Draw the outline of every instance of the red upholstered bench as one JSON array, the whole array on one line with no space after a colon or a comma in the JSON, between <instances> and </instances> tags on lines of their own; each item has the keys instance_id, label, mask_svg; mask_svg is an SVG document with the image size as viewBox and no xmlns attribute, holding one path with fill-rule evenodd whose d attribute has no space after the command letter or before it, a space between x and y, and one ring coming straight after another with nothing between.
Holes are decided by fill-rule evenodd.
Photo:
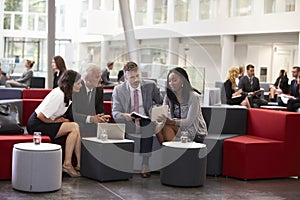
<instances>
[{"instance_id":1,"label":"red upholstered bench","mask_svg":"<svg viewBox=\"0 0 300 200\"><path fill-rule=\"evenodd\" d=\"M52 89L24 89L23 92L23 96L22 94L23 100L22 98L23 104L22 122L22 126L26 126L29 118L34 111L42 101Z\"/></svg>"},{"instance_id":2,"label":"red upholstered bench","mask_svg":"<svg viewBox=\"0 0 300 200\"><path fill-rule=\"evenodd\" d=\"M33 140L33 136L31 135L23 134L25 135L0 135L0 179L11 179L12 171L12 157L13 145L17 143L30 142L34 141ZM42 142L46 143L50 143L50 138L47 136L42 136Z\"/></svg>"},{"instance_id":3,"label":"red upholstered bench","mask_svg":"<svg viewBox=\"0 0 300 200\"><path fill-rule=\"evenodd\" d=\"M300 147L299 143L300 139L299 129L297 125L300 120L300 113L294 113L283 111L279 111L260 109L248 109L248 131L247 135L239 136L234 138L226 139L224 142L223 157L223 168L222 175L227 176L244 179L273 178L296 176L300 176Z\"/></svg>"}]
</instances>

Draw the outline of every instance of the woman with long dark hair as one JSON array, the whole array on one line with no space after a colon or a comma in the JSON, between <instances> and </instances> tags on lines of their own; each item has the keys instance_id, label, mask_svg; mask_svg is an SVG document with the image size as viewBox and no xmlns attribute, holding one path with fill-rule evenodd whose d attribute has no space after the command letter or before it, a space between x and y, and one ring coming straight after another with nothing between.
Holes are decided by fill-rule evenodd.
<instances>
[{"instance_id":1,"label":"woman with long dark hair","mask_svg":"<svg viewBox=\"0 0 300 200\"><path fill-rule=\"evenodd\" d=\"M57 55L59 56L54 56L52 60L52 64L51 65L54 71L53 80L53 88L56 88L58 85L58 81L62 74L67 70L66 67L64 60L61 56Z\"/></svg>"},{"instance_id":2,"label":"woman with long dark hair","mask_svg":"<svg viewBox=\"0 0 300 200\"><path fill-rule=\"evenodd\" d=\"M167 82L166 95L163 104L165 105L169 105L171 117L171 119L163 115L157 120L165 123L157 125L158 134L156 134L158 139L160 143L167 141L171 141L176 139L176 135L180 135L180 131L187 131L189 139L193 141L202 142L207 134L207 128L201 111L200 100L200 92L193 88L190 83L187 72L183 68L177 67L170 70L167 77Z\"/></svg>"},{"instance_id":3,"label":"woman with long dark hair","mask_svg":"<svg viewBox=\"0 0 300 200\"><path fill-rule=\"evenodd\" d=\"M67 70L61 77L58 82L58 87L53 89L45 98L42 102L36 109L29 119L27 125L27 129L29 134L33 134L35 131L42 132L42 135L46 135L50 137L53 143L61 143L62 139L66 137L65 148L65 157L62 168L64 172L68 173L72 177L76 177L80 176L79 169L80 171L80 164L81 142L79 127L77 123L71 121L63 116L66 111L71 103L72 97L73 92L79 92L82 85L81 82L81 76L76 72L72 70ZM71 161L72 156L74 151L77 161L77 165L75 169L73 167Z\"/></svg>"}]
</instances>

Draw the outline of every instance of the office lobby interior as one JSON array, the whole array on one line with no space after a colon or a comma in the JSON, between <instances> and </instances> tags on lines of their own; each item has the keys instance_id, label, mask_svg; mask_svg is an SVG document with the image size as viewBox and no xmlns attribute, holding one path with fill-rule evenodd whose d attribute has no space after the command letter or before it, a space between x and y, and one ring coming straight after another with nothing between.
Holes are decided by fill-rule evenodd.
<instances>
[{"instance_id":1,"label":"office lobby interior","mask_svg":"<svg viewBox=\"0 0 300 200\"><path fill-rule=\"evenodd\" d=\"M154 136L153 146L155 150L150 158L151 177L143 178L140 173L141 159L136 154L122 157L122 153L102 153L99 149L108 152L112 147L105 147L91 139L83 139L83 161L81 177L73 178L64 173L59 174L58 188L40 191L38 188L48 184L55 169L46 167L47 160L40 159L35 167L29 164L30 155L16 149L14 144L32 141L32 137L25 137L0 135L0 192L0 200L21 199L122 199L131 200L154 199L219 199L298 200L300 196L300 133L297 123L300 119L300 113L287 112L283 107L259 109L225 105L221 100L220 86L226 79L228 69L233 66L246 66L252 63L255 67L255 76L259 78L265 93L275 81L281 68L285 70L291 84L293 66L300 66L300 0L75 0L0 0L0 60L2 71L11 70L12 75L19 76L23 73L25 59L35 60L34 76L43 80L42 88L10 89L0 86L0 105L14 103L20 111L20 122L24 128L30 115L52 88L53 74L51 63L53 57L58 54L64 58L67 68L83 73L88 63L96 63L103 70L108 62L114 61L114 67L110 74L112 80L116 80L118 73L127 61L132 60L139 64L142 78L154 80L164 94L168 70L177 67L182 67L187 71L192 85L201 92L201 110L208 127L208 134L204 142L205 146L188 147L183 156L166 166L162 165L174 149L167 149L160 145ZM113 88L105 88L104 106L105 114L111 114L112 106L111 96ZM137 152L139 145L125 142L115 145ZM34 176L34 170L48 170L47 181ZM108 169L104 162L117 162L115 166ZM24 162L27 166L13 164L13 155L17 153L14 162ZM42 143L50 142L50 138L44 137ZM130 171L118 171L120 166ZM114 159L109 155L117 155ZM35 185L27 184L35 181Z\"/></svg>"}]
</instances>

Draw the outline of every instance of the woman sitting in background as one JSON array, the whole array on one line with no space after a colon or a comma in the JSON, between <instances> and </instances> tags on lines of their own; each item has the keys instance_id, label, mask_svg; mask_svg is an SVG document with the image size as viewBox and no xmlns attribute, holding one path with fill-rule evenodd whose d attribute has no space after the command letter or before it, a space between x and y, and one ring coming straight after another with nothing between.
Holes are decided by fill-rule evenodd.
<instances>
[{"instance_id":1,"label":"woman sitting in background","mask_svg":"<svg viewBox=\"0 0 300 200\"><path fill-rule=\"evenodd\" d=\"M52 64L51 65L54 71L53 86L53 88L56 88L58 85L58 81L62 74L63 73L67 70L66 67L64 60L61 56L54 56L52 60Z\"/></svg>"},{"instance_id":2,"label":"woman sitting in background","mask_svg":"<svg viewBox=\"0 0 300 200\"><path fill-rule=\"evenodd\" d=\"M207 134L207 128L201 110L200 101L200 96L198 91L192 88L188 76L186 72L183 68L177 67L170 70L167 77L167 87L166 89L167 93L164 99L163 105L169 105L171 115L172 119L169 119L167 116L163 115L159 117L158 121L165 122L157 125L156 130L158 131L156 135L160 143L167 141L171 141L176 139L176 135L180 135L181 131L188 131L188 138L197 142L202 142Z\"/></svg>"},{"instance_id":3,"label":"woman sitting in background","mask_svg":"<svg viewBox=\"0 0 300 200\"><path fill-rule=\"evenodd\" d=\"M235 92L236 88L237 88L236 79L238 77L239 73L239 68L237 67L230 67L228 71L227 79L224 83L224 85L226 96L226 103L230 105L240 105L245 106L248 108L250 108L250 104L246 94L243 93L241 89Z\"/></svg>"},{"instance_id":4,"label":"woman sitting in background","mask_svg":"<svg viewBox=\"0 0 300 200\"><path fill-rule=\"evenodd\" d=\"M52 143L56 143L60 144L65 136L66 137L65 150L65 158L63 163L62 170L68 174L72 177L76 177L81 176L79 172L80 168L81 141L79 127L77 123L73 122L63 116L71 103L72 97L72 92L79 92L82 85L81 82L81 76L76 72L72 70L67 70L61 77L58 83L59 87L57 87L50 92L36 109L34 113L30 117L27 124L27 129L29 134L33 134L35 131L42 132L42 134L50 137ZM71 160L74 151L77 161L77 167L74 169L72 165Z\"/></svg>"},{"instance_id":5,"label":"woman sitting in background","mask_svg":"<svg viewBox=\"0 0 300 200\"><path fill-rule=\"evenodd\" d=\"M7 80L5 85L7 86L5 87L17 87L26 88L30 87L30 83L31 79L33 76L33 72L32 68L35 62L36 61L26 60L25 63L26 71L22 74L21 78L13 80L10 80L10 75L6 74L6 78Z\"/></svg>"},{"instance_id":6,"label":"woman sitting in background","mask_svg":"<svg viewBox=\"0 0 300 200\"><path fill-rule=\"evenodd\" d=\"M282 93L287 94L289 93L289 89L288 80L290 79L288 79L286 71L283 69L281 70L280 71L279 76L276 80L274 84L275 85L270 86L269 100L275 102L275 95L282 94Z\"/></svg>"}]
</instances>

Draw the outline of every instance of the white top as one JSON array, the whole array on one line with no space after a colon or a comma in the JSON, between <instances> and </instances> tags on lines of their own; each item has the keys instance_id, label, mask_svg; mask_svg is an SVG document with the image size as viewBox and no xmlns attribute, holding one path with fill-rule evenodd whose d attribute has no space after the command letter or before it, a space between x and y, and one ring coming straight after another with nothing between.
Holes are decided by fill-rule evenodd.
<instances>
[{"instance_id":1,"label":"white top","mask_svg":"<svg viewBox=\"0 0 300 200\"><path fill-rule=\"evenodd\" d=\"M163 146L178 148L190 149L205 148L206 146L206 145L201 143L191 142L183 143L179 141L172 141L168 142L163 142Z\"/></svg>"},{"instance_id":2,"label":"white top","mask_svg":"<svg viewBox=\"0 0 300 200\"><path fill-rule=\"evenodd\" d=\"M96 137L86 137L82 138L82 141L87 140L85 141L90 141L100 143L132 143L134 142L133 140L125 139L121 140L111 139L106 140L108 141L103 141L99 139Z\"/></svg>"},{"instance_id":3,"label":"white top","mask_svg":"<svg viewBox=\"0 0 300 200\"><path fill-rule=\"evenodd\" d=\"M58 87L56 88L55 88L46 96L42 102L35 110L36 114L40 113L40 112L46 115L44 116L53 120L60 116L61 116L65 113L68 108L69 107L65 107L64 98L64 94L62 90Z\"/></svg>"},{"instance_id":4,"label":"white top","mask_svg":"<svg viewBox=\"0 0 300 200\"><path fill-rule=\"evenodd\" d=\"M32 142L27 142L29 143L20 143L14 144L14 148L21 150L34 151L56 151L61 149L61 146L56 144L48 143L42 143L38 145L37 145Z\"/></svg>"}]
</instances>

